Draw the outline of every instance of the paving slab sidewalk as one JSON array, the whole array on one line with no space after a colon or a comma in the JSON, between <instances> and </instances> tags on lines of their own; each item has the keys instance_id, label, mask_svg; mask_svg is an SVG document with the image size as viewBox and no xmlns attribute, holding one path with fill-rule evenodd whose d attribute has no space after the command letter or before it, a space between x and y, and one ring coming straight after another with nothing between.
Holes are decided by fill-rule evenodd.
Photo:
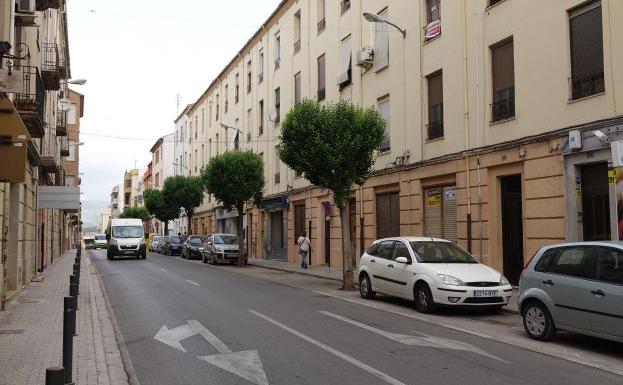
<instances>
[{"instance_id":1,"label":"paving slab sidewalk","mask_svg":"<svg viewBox=\"0 0 623 385\"><path fill-rule=\"evenodd\" d=\"M7 311L0 313L0 384L23 385L45 385L45 371L47 367L62 366L63 300L69 291L69 277L72 273L75 251L60 256L44 273L42 282L32 282L7 306ZM81 267L80 292L76 324L78 336L74 337L73 379L76 385L127 385L128 381L114 333L110 316L106 307L101 287L91 262L83 253Z\"/></svg>"}]
</instances>

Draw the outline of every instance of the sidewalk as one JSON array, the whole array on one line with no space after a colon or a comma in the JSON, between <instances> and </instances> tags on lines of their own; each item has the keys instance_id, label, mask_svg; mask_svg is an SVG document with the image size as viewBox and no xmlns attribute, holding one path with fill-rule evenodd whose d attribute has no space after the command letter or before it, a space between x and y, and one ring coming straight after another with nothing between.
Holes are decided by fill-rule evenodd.
<instances>
[{"instance_id":1,"label":"sidewalk","mask_svg":"<svg viewBox=\"0 0 623 385\"><path fill-rule=\"evenodd\" d=\"M23 385L45 384L45 368L62 365L63 298L69 293L69 277L72 272L75 250L65 254L44 272L44 281L31 283L8 305L6 312L0 313L0 384ZM77 385L123 385L128 384L127 378L101 288L95 272L88 258L83 254L82 260L80 284L79 309L76 320L78 337L74 337L73 379Z\"/></svg>"},{"instance_id":2,"label":"sidewalk","mask_svg":"<svg viewBox=\"0 0 623 385\"><path fill-rule=\"evenodd\" d=\"M279 261L253 258L248 258L248 264L254 266L275 270L306 275L310 276L338 281L342 282L342 269L329 267L324 265L320 266L311 266L307 269L303 269L297 264ZM515 313L518 313L517 297L518 297L518 289L514 288L513 293L513 297L509 305L505 307L505 310ZM356 286L358 283L358 278L356 273L354 278Z\"/></svg>"}]
</instances>

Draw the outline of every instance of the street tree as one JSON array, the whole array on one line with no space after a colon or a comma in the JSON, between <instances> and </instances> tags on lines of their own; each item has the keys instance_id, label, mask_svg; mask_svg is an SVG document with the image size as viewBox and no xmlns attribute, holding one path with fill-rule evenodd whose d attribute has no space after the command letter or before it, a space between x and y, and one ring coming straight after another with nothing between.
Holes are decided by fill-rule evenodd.
<instances>
[{"instance_id":1,"label":"street tree","mask_svg":"<svg viewBox=\"0 0 623 385\"><path fill-rule=\"evenodd\" d=\"M165 180L162 192L164 201L173 210L179 214L180 209L184 209L186 213L189 227L192 228L192 220L195 208L199 206L203 199L203 183L201 177L195 176L175 176L169 177Z\"/></svg>"},{"instance_id":2,"label":"street tree","mask_svg":"<svg viewBox=\"0 0 623 385\"><path fill-rule=\"evenodd\" d=\"M164 223L164 233L168 235L168 222L179 217L179 208L174 207L173 202L168 202L165 200L165 196L161 190L150 189L144 192L144 198L145 206L151 214Z\"/></svg>"},{"instance_id":3,"label":"street tree","mask_svg":"<svg viewBox=\"0 0 623 385\"><path fill-rule=\"evenodd\" d=\"M372 171L376 152L382 142L386 123L377 110L371 108L363 109L346 101L323 105L313 100L306 100L289 111L282 125L281 140L279 155L283 162L296 172L302 175L314 185L331 190L336 205L340 213L342 233L343 268L343 288L349 290L354 289L353 276L353 235L350 231L349 201L353 188L364 183Z\"/></svg>"},{"instance_id":4,"label":"street tree","mask_svg":"<svg viewBox=\"0 0 623 385\"><path fill-rule=\"evenodd\" d=\"M144 222L148 220L150 217L150 215L149 211L144 207L132 206L130 207L126 207L120 215L120 218L125 218L140 219Z\"/></svg>"},{"instance_id":5,"label":"street tree","mask_svg":"<svg viewBox=\"0 0 623 385\"><path fill-rule=\"evenodd\" d=\"M206 191L211 194L226 208L236 207L238 214L239 253L238 266L246 266L248 256L244 249L243 236L243 212L245 204L253 201L257 203L261 200L263 189L265 184L263 160L260 156L250 151L234 151L217 156L211 159L207 166L203 168L201 173Z\"/></svg>"}]
</instances>

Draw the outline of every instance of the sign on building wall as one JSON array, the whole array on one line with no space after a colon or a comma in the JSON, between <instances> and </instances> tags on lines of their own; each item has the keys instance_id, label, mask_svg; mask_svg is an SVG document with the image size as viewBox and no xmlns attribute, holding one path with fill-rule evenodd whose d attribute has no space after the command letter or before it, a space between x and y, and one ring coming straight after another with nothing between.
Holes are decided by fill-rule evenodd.
<instances>
[{"instance_id":1,"label":"sign on building wall","mask_svg":"<svg viewBox=\"0 0 623 385\"><path fill-rule=\"evenodd\" d=\"M72 186L38 186L37 196L39 209L52 209L75 210L80 210L80 188Z\"/></svg>"}]
</instances>

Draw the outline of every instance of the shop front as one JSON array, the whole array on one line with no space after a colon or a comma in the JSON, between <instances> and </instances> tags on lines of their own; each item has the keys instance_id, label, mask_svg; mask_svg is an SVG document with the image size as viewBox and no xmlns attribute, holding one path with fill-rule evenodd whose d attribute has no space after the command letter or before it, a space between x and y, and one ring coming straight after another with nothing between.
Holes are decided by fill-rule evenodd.
<instances>
[{"instance_id":1,"label":"shop front","mask_svg":"<svg viewBox=\"0 0 623 385\"><path fill-rule=\"evenodd\" d=\"M288 217L287 213L288 201L287 196L283 195L273 198L263 200L261 206L265 224L263 228L264 232L263 236L264 252L266 259L270 259L284 261L287 259L287 223Z\"/></svg>"}]
</instances>

